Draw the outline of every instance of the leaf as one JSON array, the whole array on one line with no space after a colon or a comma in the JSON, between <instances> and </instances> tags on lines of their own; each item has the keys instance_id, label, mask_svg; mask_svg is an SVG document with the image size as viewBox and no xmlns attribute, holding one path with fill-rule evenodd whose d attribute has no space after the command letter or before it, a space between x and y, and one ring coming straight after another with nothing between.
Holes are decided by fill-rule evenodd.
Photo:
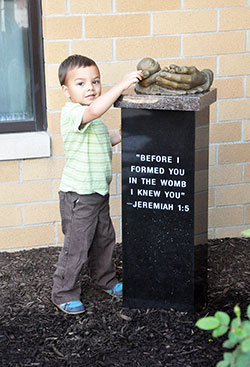
<instances>
[{"instance_id":1,"label":"leaf","mask_svg":"<svg viewBox=\"0 0 250 367\"><path fill-rule=\"evenodd\" d=\"M228 335L230 341L235 343L239 342L240 339L235 335L235 332L231 331L230 331Z\"/></svg>"},{"instance_id":2,"label":"leaf","mask_svg":"<svg viewBox=\"0 0 250 367\"><path fill-rule=\"evenodd\" d=\"M231 323L231 328L235 329L239 327L239 320L236 318L234 318Z\"/></svg>"},{"instance_id":3,"label":"leaf","mask_svg":"<svg viewBox=\"0 0 250 367\"><path fill-rule=\"evenodd\" d=\"M229 366L229 362L225 361L221 361L217 363L216 366L217 367L228 367Z\"/></svg>"},{"instance_id":4,"label":"leaf","mask_svg":"<svg viewBox=\"0 0 250 367\"><path fill-rule=\"evenodd\" d=\"M248 338L241 343L241 348L243 352L250 352L250 338Z\"/></svg>"},{"instance_id":5,"label":"leaf","mask_svg":"<svg viewBox=\"0 0 250 367\"><path fill-rule=\"evenodd\" d=\"M237 338L240 338L238 339L242 340L248 336L246 331L244 329L240 328L239 328L235 330L235 334Z\"/></svg>"},{"instance_id":6,"label":"leaf","mask_svg":"<svg viewBox=\"0 0 250 367\"><path fill-rule=\"evenodd\" d=\"M240 319L241 313L241 311L239 306L237 304L234 308L234 312L238 319L239 317Z\"/></svg>"},{"instance_id":7,"label":"leaf","mask_svg":"<svg viewBox=\"0 0 250 367\"><path fill-rule=\"evenodd\" d=\"M215 329L214 330L212 334L213 337L218 337L223 335L228 331L228 327L227 326L223 326L223 325Z\"/></svg>"},{"instance_id":8,"label":"leaf","mask_svg":"<svg viewBox=\"0 0 250 367\"><path fill-rule=\"evenodd\" d=\"M224 360L230 363L234 362L234 358L232 353L227 353L227 352L223 354Z\"/></svg>"},{"instance_id":9,"label":"leaf","mask_svg":"<svg viewBox=\"0 0 250 367\"><path fill-rule=\"evenodd\" d=\"M243 330L247 333L248 336L250 336L250 321L247 320L242 322L242 326Z\"/></svg>"},{"instance_id":10,"label":"leaf","mask_svg":"<svg viewBox=\"0 0 250 367\"><path fill-rule=\"evenodd\" d=\"M250 320L250 304L247 309L247 315Z\"/></svg>"},{"instance_id":11,"label":"leaf","mask_svg":"<svg viewBox=\"0 0 250 367\"><path fill-rule=\"evenodd\" d=\"M207 330L211 330L216 328L220 325L218 320L214 317L210 316L208 317L202 318L196 322L196 326L200 328L200 329Z\"/></svg>"},{"instance_id":12,"label":"leaf","mask_svg":"<svg viewBox=\"0 0 250 367\"><path fill-rule=\"evenodd\" d=\"M236 367L248 367L250 364L250 355L248 354L241 354L237 359L236 363Z\"/></svg>"},{"instance_id":13,"label":"leaf","mask_svg":"<svg viewBox=\"0 0 250 367\"><path fill-rule=\"evenodd\" d=\"M230 318L228 314L224 312L220 311L219 311L217 312L216 312L214 316L215 316L215 317L220 323L225 325L229 325L230 321Z\"/></svg>"},{"instance_id":14,"label":"leaf","mask_svg":"<svg viewBox=\"0 0 250 367\"><path fill-rule=\"evenodd\" d=\"M230 349L232 348L237 344L237 340L227 340L223 343L223 347L226 348Z\"/></svg>"}]
</instances>

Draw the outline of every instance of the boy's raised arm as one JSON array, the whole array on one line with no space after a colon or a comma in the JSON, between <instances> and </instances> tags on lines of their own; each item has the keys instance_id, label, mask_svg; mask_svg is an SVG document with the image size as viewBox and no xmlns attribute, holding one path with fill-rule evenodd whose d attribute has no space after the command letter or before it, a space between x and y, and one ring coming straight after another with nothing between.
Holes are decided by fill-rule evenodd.
<instances>
[{"instance_id":1,"label":"boy's raised arm","mask_svg":"<svg viewBox=\"0 0 250 367\"><path fill-rule=\"evenodd\" d=\"M83 120L83 124L87 123L103 115L112 105L122 93L123 91L127 89L132 85L136 83L140 80L142 80L142 71L135 71L125 75L121 81L104 94L95 99L86 109L84 113Z\"/></svg>"}]
</instances>

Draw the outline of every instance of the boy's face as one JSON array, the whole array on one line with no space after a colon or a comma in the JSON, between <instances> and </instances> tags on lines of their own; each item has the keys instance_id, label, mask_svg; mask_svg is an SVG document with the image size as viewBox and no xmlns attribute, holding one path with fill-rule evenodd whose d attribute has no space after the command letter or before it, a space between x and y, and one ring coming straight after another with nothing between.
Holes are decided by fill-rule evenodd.
<instances>
[{"instance_id":1,"label":"boy's face","mask_svg":"<svg viewBox=\"0 0 250 367\"><path fill-rule=\"evenodd\" d=\"M99 71L96 66L92 65L94 66L76 68L69 70L66 77L65 84L62 88L66 96L71 99L71 101L75 103L79 103L85 105L90 105L95 99L101 95L101 89L100 76Z\"/></svg>"}]
</instances>

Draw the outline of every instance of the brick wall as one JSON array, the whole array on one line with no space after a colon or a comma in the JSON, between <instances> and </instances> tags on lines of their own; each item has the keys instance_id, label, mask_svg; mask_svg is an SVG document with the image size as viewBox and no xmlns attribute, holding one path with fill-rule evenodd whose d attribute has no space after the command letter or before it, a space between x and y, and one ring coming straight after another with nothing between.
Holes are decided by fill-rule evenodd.
<instances>
[{"instance_id":1,"label":"brick wall","mask_svg":"<svg viewBox=\"0 0 250 367\"><path fill-rule=\"evenodd\" d=\"M68 0L53 1L42 0L43 16L48 118L48 129L51 136L52 154L50 158L0 162L0 249L60 244L63 240L60 227L57 193L64 162L64 158L59 126L60 110L65 101L57 79L57 71L59 63L70 54L78 53L86 55L96 60L101 70L104 91L120 79L124 73L135 69L138 61L143 57L150 56L158 59L162 67L175 63L179 65L196 65L199 69L208 68L213 69L215 76L214 87L218 87L218 102L211 106L210 151L209 237L240 236L242 230L250 226L250 30L250 0L146 0L94 0L90 1ZM120 145L114 149L113 160L113 181L111 187L111 212L117 235L117 241L121 240L120 164ZM103 116L110 131L117 129L120 123L120 110L112 109Z\"/></svg>"}]
</instances>

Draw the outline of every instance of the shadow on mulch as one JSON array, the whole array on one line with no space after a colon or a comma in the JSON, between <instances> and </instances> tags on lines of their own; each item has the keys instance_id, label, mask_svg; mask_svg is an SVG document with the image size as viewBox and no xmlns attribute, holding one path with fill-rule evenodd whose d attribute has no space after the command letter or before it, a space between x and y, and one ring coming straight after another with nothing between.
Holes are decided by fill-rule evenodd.
<instances>
[{"instance_id":1,"label":"shadow on mulch","mask_svg":"<svg viewBox=\"0 0 250 367\"><path fill-rule=\"evenodd\" d=\"M157 366L168 367L214 367L217 361L222 359L223 351L222 342L224 338L212 339L211 333L202 331L195 327L195 322L206 313L211 315L218 310L228 312L231 316L234 305L239 304L245 317L247 306L250 302L250 240L245 238L226 238L224 239L210 240L208 244L209 258L209 280L208 307L206 311L194 314L172 310L164 310L148 309L144 310L123 308L121 301L110 297L105 293L92 287L86 272L82 278L83 298L87 311L84 315L68 316L57 310L50 301L50 295L52 283L52 276L60 249L56 247L42 248L12 253L4 252L0 253L0 367L29 367L33 366L46 367L126 367L152 367ZM114 258L120 278L122 269L121 252L121 245L117 244L114 254Z\"/></svg>"}]
</instances>

